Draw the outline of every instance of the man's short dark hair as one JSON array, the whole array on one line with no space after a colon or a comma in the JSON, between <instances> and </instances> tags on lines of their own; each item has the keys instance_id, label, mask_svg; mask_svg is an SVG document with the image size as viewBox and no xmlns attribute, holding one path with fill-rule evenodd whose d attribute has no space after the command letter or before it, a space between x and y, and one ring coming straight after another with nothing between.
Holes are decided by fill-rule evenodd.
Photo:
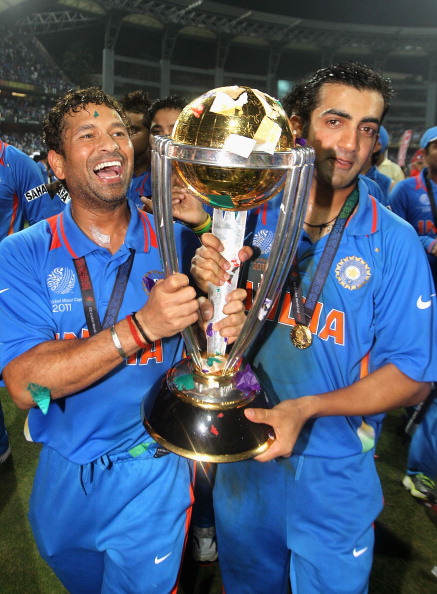
<instances>
[{"instance_id":1,"label":"man's short dark hair","mask_svg":"<svg viewBox=\"0 0 437 594\"><path fill-rule=\"evenodd\" d=\"M380 93L384 101L383 119L389 107L393 92L390 79L383 77L381 73L364 64L353 62L346 62L320 69L297 82L292 90L282 99L282 103L288 116L296 115L301 118L303 129L303 136L307 135L309 125L312 112L317 108L320 96L320 91L323 85L337 83L347 85L359 90L368 90Z\"/></svg>"},{"instance_id":2,"label":"man's short dark hair","mask_svg":"<svg viewBox=\"0 0 437 594\"><path fill-rule=\"evenodd\" d=\"M159 110L164 109L170 109L183 110L188 102L184 97L177 95L170 95L163 98L157 99L154 101L148 111L147 119L147 123L146 125L150 128L152 122L155 115Z\"/></svg>"},{"instance_id":3,"label":"man's short dark hair","mask_svg":"<svg viewBox=\"0 0 437 594\"><path fill-rule=\"evenodd\" d=\"M136 90L126 94L121 98L120 103L125 111L133 113L142 114L143 116L143 124L147 126L147 122L148 120L147 115L152 103L148 95L145 91L140 90Z\"/></svg>"},{"instance_id":4,"label":"man's short dark hair","mask_svg":"<svg viewBox=\"0 0 437 594\"><path fill-rule=\"evenodd\" d=\"M104 105L116 111L120 116L129 133L131 128L130 120L127 117L124 110L118 101L113 97L104 92L101 88L95 86L77 90L71 90L64 96L60 98L48 112L43 124L43 142L47 150L53 150L58 153L63 154L63 134L65 126L64 116L70 112L77 113L89 104Z\"/></svg>"}]
</instances>

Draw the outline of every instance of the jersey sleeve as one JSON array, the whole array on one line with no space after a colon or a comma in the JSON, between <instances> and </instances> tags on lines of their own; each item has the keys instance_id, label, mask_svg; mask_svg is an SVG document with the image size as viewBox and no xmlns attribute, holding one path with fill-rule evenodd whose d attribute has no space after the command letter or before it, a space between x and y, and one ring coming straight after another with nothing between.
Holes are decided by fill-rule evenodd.
<instances>
[{"instance_id":1,"label":"jersey sleeve","mask_svg":"<svg viewBox=\"0 0 437 594\"><path fill-rule=\"evenodd\" d=\"M46 288L41 280L45 275L39 274L40 266L37 260L37 253L41 253L44 249L45 244L44 237L48 233L30 234L31 229L6 237L0 244L0 372L13 359L42 342L55 339L55 327Z\"/></svg>"},{"instance_id":2,"label":"jersey sleeve","mask_svg":"<svg viewBox=\"0 0 437 594\"><path fill-rule=\"evenodd\" d=\"M39 221L50 217L61 212L66 205L57 195L52 199L47 190L42 173L35 162L25 154L20 151L16 150L13 158L14 168L14 176L18 195L25 219L31 226Z\"/></svg>"},{"instance_id":3,"label":"jersey sleeve","mask_svg":"<svg viewBox=\"0 0 437 594\"><path fill-rule=\"evenodd\" d=\"M375 296L375 341L370 358L372 370L391 362L411 379L418 381L434 381L437 377L437 308L436 293L427 258L414 229L408 223L402 223L382 230L380 281Z\"/></svg>"}]
</instances>

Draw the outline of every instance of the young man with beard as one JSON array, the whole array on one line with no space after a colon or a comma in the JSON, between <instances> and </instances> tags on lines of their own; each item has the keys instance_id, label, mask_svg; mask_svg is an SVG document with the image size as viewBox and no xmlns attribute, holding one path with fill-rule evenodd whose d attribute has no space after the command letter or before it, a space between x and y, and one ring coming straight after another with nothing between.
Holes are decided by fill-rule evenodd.
<instances>
[{"instance_id":1,"label":"young man with beard","mask_svg":"<svg viewBox=\"0 0 437 594\"><path fill-rule=\"evenodd\" d=\"M26 431L28 439L43 443L30 503L30 520L39 550L70 593L175 592L192 502L192 463L163 449L145 432L139 411L144 397L151 397L167 368L182 357L181 330L198 321L199 307L206 318L212 313L210 303L200 305L185 273L173 274L164 280L152 216L139 211L126 195L133 169L133 149L129 134L129 122L119 103L96 87L69 92L49 111L44 126L44 137L54 174L65 183L72 199L63 213L2 241L0 249L0 307L2 323L0 334L0 369L11 396L20 408L30 409ZM235 292L223 310L229 315L220 322L220 331L232 341L242 325L244 292ZM183 225L174 230L183 271L187 269L197 238Z\"/></svg>"},{"instance_id":2,"label":"young man with beard","mask_svg":"<svg viewBox=\"0 0 437 594\"><path fill-rule=\"evenodd\" d=\"M421 402L428 394L436 369L436 333L435 298L425 310L416 306L420 295L428 297L435 292L426 259L413 229L372 198L359 173L373 150L392 92L388 81L363 64L347 63L322 69L298 83L283 102L295 131L316 149L314 177L296 259L290 271L285 288L249 355L258 377L278 404L271 409L247 409L245 413L252 422L272 425L276 437L271 446L254 460L218 465L214 494L215 514L221 572L226 594L286 594L290 581L293 594L363 594L368 588L374 540L373 524L383 506L381 487L374 464L374 449L385 411ZM205 290L208 282L223 284L228 278L229 263L219 254L223 247L215 237L207 233L193 261L192 272ZM255 244L260 229L275 231L275 203L270 204L254 224ZM249 262L248 286L256 289L265 254Z\"/></svg>"}]
</instances>

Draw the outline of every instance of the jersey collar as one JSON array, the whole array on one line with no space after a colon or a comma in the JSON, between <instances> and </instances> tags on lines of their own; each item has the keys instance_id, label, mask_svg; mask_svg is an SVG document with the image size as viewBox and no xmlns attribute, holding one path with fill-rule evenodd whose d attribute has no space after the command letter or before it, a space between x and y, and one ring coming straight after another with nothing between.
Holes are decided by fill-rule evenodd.
<instances>
[{"instance_id":1,"label":"jersey collar","mask_svg":"<svg viewBox=\"0 0 437 594\"><path fill-rule=\"evenodd\" d=\"M82 257L97 250L102 250L103 248L95 243L83 233L74 220L71 213L71 203L68 203L63 212L57 219L56 230L59 240L63 246L70 254L74 258ZM152 216L138 210L133 201L128 200L128 204L131 212L131 216L124 243L121 249L128 251L129 248L148 253L153 248L158 248L157 243Z\"/></svg>"},{"instance_id":2,"label":"jersey collar","mask_svg":"<svg viewBox=\"0 0 437 594\"><path fill-rule=\"evenodd\" d=\"M366 184L360 177L358 181L359 199L358 207L351 216L346 226L345 233L349 235L370 235L376 232L379 228L379 210L384 207L379 203L377 199L370 195Z\"/></svg>"}]
</instances>

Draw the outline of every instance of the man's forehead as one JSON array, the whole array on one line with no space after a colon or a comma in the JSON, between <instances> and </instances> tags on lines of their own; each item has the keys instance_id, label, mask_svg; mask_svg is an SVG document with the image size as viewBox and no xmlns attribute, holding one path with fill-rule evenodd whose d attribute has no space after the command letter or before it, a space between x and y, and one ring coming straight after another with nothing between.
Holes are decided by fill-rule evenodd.
<instances>
[{"instance_id":1,"label":"man's forehead","mask_svg":"<svg viewBox=\"0 0 437 594\"><path fill-rule=\"evenodd\" d=\"M97 126L102 117L112 119L115 123L119 123L123 125L122 119L116 110L103 104L99 105L89 103L91 104L82 105L70 110L64 115L64 128L74 128L81 125L84 121L88 121L92 124L94 121Z\"/></svg>"},{"instance_id":2,"label":"man's forehead","mask_svg":"<svg viewBox=\"0 0 437 594\"><path fill-rule=\"evenodd\" d=\"M364 111L368 110L370 115L374 115L382 116L384 105L384 100L381 94L377 90L369 89L358 89L352 86L341 83L325 83L320 89L317 105L315 109L329 110L331 109L340 111L350 109L359 109ZM370 114L371 111L376 113Z\"/></svg>"}]
</instances>

